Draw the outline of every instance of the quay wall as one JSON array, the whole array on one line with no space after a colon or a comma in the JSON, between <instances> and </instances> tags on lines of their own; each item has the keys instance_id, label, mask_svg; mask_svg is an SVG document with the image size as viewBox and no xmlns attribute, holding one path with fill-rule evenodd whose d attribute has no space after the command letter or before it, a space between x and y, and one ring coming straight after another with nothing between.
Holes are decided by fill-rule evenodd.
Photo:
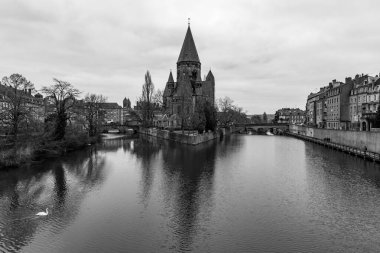
<instances>
[{"instance_id":1,"label":"quay wall","mask_svg":"<svg viewBox=\"0 0 380 253\"><path fill-rule=\"evenodd\" d=\"M293 125L289 125L289 131L294 134L302 135L314 138L321 140L328 138L330 142L353 147L360 149L364 149L365 146L368 151L380 154L380 132L354 131L348 131L328 129L324 129Z\"/></svg>"},{"instance_id":2,"label":"quay wall","mask_svg":"<svg viewBox=\"0 0 380 253\"><path fill-rule=\"evenodd\" d=\"M139 131L140 134L144 134L152 136L163 139L170 140L184 144L195 145L209 141L213 140L219 137L220 135L219 133L215 133L213 132L194 135L188 135L176 132L171 131L152 128L140 128Z\"/></svg>"}]
</instances>

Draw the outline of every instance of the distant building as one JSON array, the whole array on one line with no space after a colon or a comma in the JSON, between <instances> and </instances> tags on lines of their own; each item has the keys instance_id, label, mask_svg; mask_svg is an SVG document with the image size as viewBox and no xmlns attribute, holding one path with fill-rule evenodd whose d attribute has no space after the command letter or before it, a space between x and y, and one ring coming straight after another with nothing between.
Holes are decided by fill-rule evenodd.
<instances>
[{"instance_id":1,"label":"distant building","mask_svg":"<svg viewBox=\"0 0 380 253\"><path fill-rule=\"evenodd\" d=\"M274 120L276 124L277 123L296 124L303 124L305 121L306 116L305 115L305 111L302 110L298 108L283 108L276 111Z\"/></svg>"},{"instance_id":2,"label":"distant building","mask_svg":"<svg viewBox=\"0 0 380 253\"><path fill-rule=\"evenodd\" d=\"M141 124L141 119L137 112L133 110L129 109L125 110L127 109L123 108L123 124L130 126L136 126Z\"/></svg>"},{"instance_id":3,"label":"distant building","mask_svg":"<svg viewBox=\"0 0 380 253\"><path fill-rule=\"evenodd\" d=\"M126 98L124 98L123 103L123 108L130 109L131 109L131 102L128 97L128 99Z\"/></svg>"},{"instance_id":4,"label":"distant building","mask_svg":"<svg viewBox=\"0 0 380 253\"><path fill-rule=\"evenodd\" d=\"M252 123L268 123L272 123L275 118L275 114L266 114L267 116L267 120L264 122L263 115L264 114L254 114L252 115L246 115L247 119L248 120Z\"/></svg>"},{"instance_id":5,"label":"distant building","mask_svg":"<svg viewBox=\"0 0 380 253\"><path fill-rule=\"evenodd\" d=\"M22 101L21 101L25 107L30 112L31 120L35 120L43 123L44 117L44 103L42 95L38 93L36 95L32 95L32 89L27 90L18 90L17 92L21 95ZM12 104L10 98L14 92L13 88L9 86L0 83L0 113L4 115L4 111L5 112L11 109Z\"/></svg>"},{"instance_id":6,"label":"distant building","mask_svg":"<svg viewBox=\"0 0 380 253\"><path fill-rule=\"evenodd\" d=\"M102 103L100 104L101 110L105 112L104 119L104 123L109 124L109 123L122 124L123 122L123 108L119 105L116 103Z\"/></svg>"}]
</instances>

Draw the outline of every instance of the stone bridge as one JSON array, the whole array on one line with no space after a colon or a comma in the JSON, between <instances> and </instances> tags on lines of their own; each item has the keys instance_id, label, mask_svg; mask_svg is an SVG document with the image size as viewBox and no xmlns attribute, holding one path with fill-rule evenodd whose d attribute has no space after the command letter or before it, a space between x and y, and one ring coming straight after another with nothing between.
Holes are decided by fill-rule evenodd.
<instances>
[{"instance_id":1,"label":"stone bridge","mask_svg":"<svg viewBox=\"0 0 380 253\"><path fill-rule=\"evenodd\" d=\"M127 132L132 130L134 134L135 133L138 132L140 125L141 124L106 124L101 126L101 132L106 133L127 133Z\"/></svg>"},{"instance_id":2,"label":"stone bridge","mask_svg":"<svg viewBox=\"0 0 380 253\"><path fill-rule=\"evenodd\" d=\"M289 130L289 124L285 123L261 123L257 124L253 123L248 123L244 124L236 124L236 128L239 129L240 132L247 132L251 131L258 132L266 132L268 131L273 132L277 132L278 130L285 131Z\"/></svg>"}]
</instances>

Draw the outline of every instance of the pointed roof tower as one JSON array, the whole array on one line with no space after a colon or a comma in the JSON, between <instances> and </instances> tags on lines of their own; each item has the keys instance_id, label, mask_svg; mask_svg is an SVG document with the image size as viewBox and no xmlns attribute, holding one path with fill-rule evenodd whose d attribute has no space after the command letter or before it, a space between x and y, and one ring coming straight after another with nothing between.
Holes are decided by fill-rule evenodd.
<instances>
[{"instance_id":1,"label":"pointed roof tower","mask_svg":"<svg viewBox=\"0 0 380 253\"><path fill-rule=\"evenodd\" d=\"M168 79L168 83L174 83L174 80L172 75L172 71L170 71L170 74Z\"/></svg>"},{"instance_id":2,"label":"pointed roof tower","mask_svg":"<svg viewBox=\"0 0 380 253\"><path fill-rule=\"evenodd\" d=\"M210 81L214 80L214 76L211 70L211 68L206 78L206 81Z\"/></svg>"},{"instance_id":3,"label":"pointed roof tower","mask_svg":"<svg viewBox=\"0 0 380 253\"><path fill-rule=\"evenodd\" d=\"M186 61L197 62L201 63L200 62L197 51L191 31L190 26L189 24L187 31L182 47L177 63Z\"/></svg>"}]
</instances>

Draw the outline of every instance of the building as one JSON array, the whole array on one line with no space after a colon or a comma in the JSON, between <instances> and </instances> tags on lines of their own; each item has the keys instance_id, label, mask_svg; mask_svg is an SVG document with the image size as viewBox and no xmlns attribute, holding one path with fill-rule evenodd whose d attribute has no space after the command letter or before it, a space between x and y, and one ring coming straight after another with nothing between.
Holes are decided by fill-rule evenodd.
<instances>
[{"instance_id":1,"label":"building","mask_svg":"<svg viewBox=\"0 0 380 253\"><path fill-rule=\"evenodd\" d=\"M308 96L307 100L306 113L307 114L306 123L307 125L320 128L335 129L348 129L350 124L349 107L349 94L352 87L352 83L350 78L346 78L346 82L345 83L334 80L331 81L328 86L323 87L316 93L312 93Z\"/></svg>"},{"instance_id":2,"label":"building","mask_svg":"<svg viewBox=\"0 0 380 253\"><path fill-rule=\"evenodd\" d=\"M214 105L215 95L215 79L213 74L210 70L204 80L202 80L201 68L201 64L192 34L191 30L189 25L177 62L176 80L175 82L171 70L163 94L163 110L169 120L169 127L181 127L183 120L180 119L189 118L191 114L194 113L197 106L203 103L208 102Z\"/></svg>"},{"instance_id":3,"label":"building","mask_svg":"<svg viewBox=\"0 0 380 253\"><path fill-rule=\"evenodd\" d=\"M104 113L104 123L108 124L112 123L119 124L123 124L123 108L119 105L116 103L110 102L112 103L100 103L100 107L101 109Z\"/></svg>"},{"instance_id":4,"label":"building","mask_svg":"<svg viewBox=\"0 0 380 253\"><path fill-rule=\"evenodd\" d=\"M316 105L318 100L319 102L319 97L320 93L312 93L308 96L307 100L306 109L306 117L307 125L312 126L317 126L317 109Z\"/></svg>"},{"instance_id":5,"label":"building","mask_svg":"<svg viewBox=\"0 0 380 253\"><path fill-rule=\"evenodd\" d=\"M320 128L346 130L355 130L370 131L374 118L379 106L380 88L380 83L379 76L361 75L357 74L354 79L347 77L344 83L334 80L327 86L320 88L319 92L310 94L307 99L306 108L306 124L312 126Z\"/></svg>"},{"instance_id":6,"label":"building","mask_svg":"<svg viewBox=\"0 0 380 253\"><path fill-rule=\"evenodd\" d=\"M305 120L307 125L320 128L325 128L326 126L327 108L325 98L326 100L326 93L329 87L327 86L320 88L320 90L316 93L312 93L308 96L306 106L306 118Z\"/></svg>"},{"instance_id":7,"label":"building","mask_svg":"<svg viewBox=\"0 0 380 253\"><path fill-rule=\"evenodd\" d=\"M347 78L345 83L334 80L331 82L326 90L325 102L326 108L326 129L335 129L348 130L350 125L349 106L349 95L351 90L353 86L351 79Z\"/></svg>"},{"instance_id":8,"label":"building","mask_svg":"<svg viewBox=\"0 0 380 253\"><path fill-rule=\"evenodd\" d=\"M131 109L131 101L125 97L123 101L123 108L130 109Z\"/></svg>"},{"instance_id":9,"label":"building","mask_svg":"<svg viewBox=\"0 0 380 253\"><path fill-rule=\"evenodd\" d=\"M44 110L44 100L41 94L37 93L36 95L32 95L32 89L27 90L17 90L18 95L24 108L28 111L28 116L30 116L26 118L28 125L31 121L38 122L43 122L45 117ZM12 101L11 97L14 96L15 92L13 87L5 85L0 82L0 115L6 118L12 108ZM0 122L2 128L8 124L7 121Z\"/></svg>"},{"instance_id":10,"label":"building","mask_svg":"<svg viewBox=\"0 0 380 253\"><path fill-rule=\"evenodd\" d=\"M284 108L277 110L275 114L275 121L276 123L295 124L299 125L305 123L306 115L305 111L302 110L298 108Z\"/></svg>"},{"instance_id":11,"label":"building","mask_svg":"<svg viewBox=\"0 0 380 253\"><path fill-rule=\"evenodd\" d=\"M368 75L356 75L354 80L352 80L353 84L353 88L350 92L349 99L349 104L350 130L358 130L367 131L371 129L371 122L373 118L374 118L379 106L380 86L380 80L378 76L373 77Z\"/></svg>"}]
</instances>

